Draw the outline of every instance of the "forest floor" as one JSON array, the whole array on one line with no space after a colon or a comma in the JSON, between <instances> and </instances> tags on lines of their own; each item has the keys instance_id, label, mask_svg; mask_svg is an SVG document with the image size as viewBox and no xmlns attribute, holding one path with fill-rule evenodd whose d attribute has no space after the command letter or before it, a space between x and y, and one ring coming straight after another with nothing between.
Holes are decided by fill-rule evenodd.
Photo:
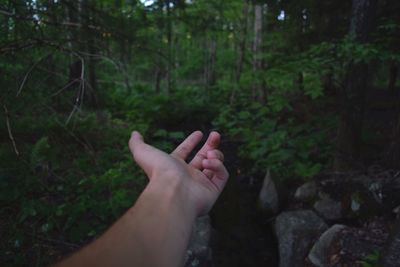
<instances>
[{"instance_id":1,"label":"forest floor","mask_svg":"<svg viewBox=\"0 0 400 267\"><path fill-rule=\"evenodd\" d=\"M225 164L230 173L230 178L226 187L211 212L212 226L215 231L212 237L211 247L213 263L215 267L235 266L277 266L278 260L278 254L276 240L274 236L269 222L262 213L257 204L257 199L258 193L262 180L248 175L246 175L246 164L240 161L237 155L238 147L238 142L226 140L221 143L221 149L225 155Z\"/></svg>"}]
</instances>

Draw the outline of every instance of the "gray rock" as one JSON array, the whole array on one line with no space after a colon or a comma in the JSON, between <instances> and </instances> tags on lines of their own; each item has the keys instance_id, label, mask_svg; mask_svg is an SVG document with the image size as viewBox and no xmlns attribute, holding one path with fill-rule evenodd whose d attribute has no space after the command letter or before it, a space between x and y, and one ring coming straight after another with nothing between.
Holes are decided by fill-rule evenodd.
<instances>
[{"instance_id":1,"label":"gray rock","mask_svg":"<svg viewBox=\"0 0 400 267\"><path fill-rule=\"evenodd\" d=\"M391 211L398 216L400 213L400 205L396 207Z\"/></svg>"},{"instance_id":2,"label":"gray rock","mask_svg":"<svg viewBox=\"0 0 400 267\"><path fill-rule=\"evenodd\" d=\"M319 267L327 267L331 266L329 260L329 251L331 247L333 242L336 238L339 232L347 226L336 224L331 227L322 234L318 240L313 246L308 256L308 259L315 265Z\"/></svg>"},{"instance_id":3,"label":"gray rock","mask_svg":"<svg viewBox=\"0 0 400 267\"><path fill-rule=\"evenodd\" d=\"M210 218L207 214L206 216L200 217L196 220L193 230L191 238L186 254L185 267L194 267L209 266L211 259L211 249L209 245L211 234L212 229L210 221Z\"/></svg>"},{"instance_id":4,"label":"gray rock","mask_svg":"<svg viewBox=\"0 0 400 267\"><path fill-rule=\"evenodd\" d=\"M340 256L340 258L335 266L344 266L345 262L349 266L358 266L358 264L361 260L365 260L372 255L382 252L383 247L388 235L385 229L381 229L374 227L365 227L361 228L347 227L340 232L339 237L338 245L336 254ZM375 263L371 266L383 266L381 265L375 265Z\"/></svg>"},{"instance_id":5,"label":"gray rock","mask_svg":"<svg viewBox=\"0 0 400 267\"><path fill-rule=\"evenodd\" d=\"M383 250L384 251L382 255L381 261L381 265L379 266L388 267L398 267L400 264L400 252L399 254L400 248L400 220L397 220L396 224L394 228L388 241L387 241Z\"/></svg>"},{"instance_id":6,"label":"gray rock","mask_svg":"<svg viewBox=\"0 0 400 267\"><path fill-rule=\"evenodd\" d=\"M275 224L275 230L278 242L280 262L279 267L299 267L304 266L304 261L314 240L318 238L320 234L328 228L324 221L311 210L299 210L297 211L290 211L281 213L276 219Z\"/></svg>"},{"instance_id":7,"label":"gray rock","mask_svg":"<svg viewBox=\"0 0 400 267\"><path fill-rule=\"evenodd\" d=\"M351 201L351 205L350 207L353 212L358 212L360 210L361 204L359 200L353 197L352 197Z\"/></svg>"},{"instance_id":8,"label":"gray rock","mask_svg":"<svg viewBox=\"0 0 400 267\"><path fill-rule=\"evenodd\" d=\"M360 266L360 261L365 261L374 266L385 266L376 262L377 258L374 261L374 257L377 257L383 250L383 248L388 236L387 228L383 219L377 219L374 221L370 221L361 228L358 228L346 226L336 226L331 228L320 237L311 250L308 258L313 264L313 266Z\"/></svg>"},{"instance_id":9,"label":"gray rock","mask_svg":"<svg viewBox=\"0 0 400 267\"><path fill-rule=\"evenodd\" d=\"M315 181L311 181L304 184L298 188L297 189L295 193L294 198L297 200L303 201L311 199L315 197L317 193L317 185Z\"/></svg>"},{"instance_id":10,"label":"gray rock","mask_svg":"<svg viewBox=\"0 0 400 267\"><path fill-rule=\"evenodd\" d=\"M259 202L261 209L268 213L273 214L277 213L279 206L279 200L277 190L274 182L271 177L270 172L269 170L268 170L263 182L263 184L259 194Z\"/></svg>"},{"instance_id":11,"label":"gray rock","mask_svg":"<svg viewBox=\"0 0 400 267\"><path fill-rule=\"evenodd\" d=\"M336 201L329 198L324 198L314 203L314 208L319 215L328 220L337 220L342 218L342 207L341 202Z\"/></svg>"}]
</instances>

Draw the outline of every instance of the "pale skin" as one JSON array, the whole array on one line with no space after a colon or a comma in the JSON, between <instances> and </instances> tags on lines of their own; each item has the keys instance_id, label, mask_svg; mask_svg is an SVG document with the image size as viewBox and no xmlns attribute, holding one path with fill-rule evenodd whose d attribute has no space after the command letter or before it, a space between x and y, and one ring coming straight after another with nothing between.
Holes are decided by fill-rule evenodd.
<instances>
[{"instance_id":1,"label":"pale skin","mask_svg":"<svg viewBox=\"0 0 400 267\"><path fill-rule=\"evenodd\" d=\"M175 267L183 265L186 250L195 220L199 216L207 214L210 210L225 186L229 175L223 163L223 154L218 149L220 141L220 135L216 132L211 132L203 146L189 163L186 162L187 157L201 140L203 135L200 131L196 131L187 137L172 153L168 154L145 143L141 135L137 132L133 132L129 141L129 147L136 162L144 171L149 179L148 184L136 202L114 225L95 241L65 260L56 265L57 267L74 266L97 266L106 267L110 266L153 267Z\"/></svg>"}]
</instances>

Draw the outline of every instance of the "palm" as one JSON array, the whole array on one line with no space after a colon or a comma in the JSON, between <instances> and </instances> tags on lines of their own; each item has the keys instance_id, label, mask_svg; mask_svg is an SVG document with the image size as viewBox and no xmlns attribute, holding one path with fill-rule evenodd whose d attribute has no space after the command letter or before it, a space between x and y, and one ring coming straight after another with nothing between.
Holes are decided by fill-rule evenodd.
<instances>
[{"instance_id":1,"label":"palm","mask_svg":"<svg viewBox=\"0 0 400 267\"><path fill-rule=\"evenodd\" d=\"M222 190L228 178L228 174L222 163L223 155L217 148L221 137L216 133L211 134L204 145L190 162L189 164L184 161L194 148L200 141L202 137L201 132L194 132L187 138L170 154L164 152L144 143L141 137L138 133L133 133L129 144L134 156L135 160L142 168L150 179L154 177L166 177L179 179L186 183L190 190L190 194L197 207L201 207L199 211L199 215L208 212Z\"/></svg>"}]
</instances>

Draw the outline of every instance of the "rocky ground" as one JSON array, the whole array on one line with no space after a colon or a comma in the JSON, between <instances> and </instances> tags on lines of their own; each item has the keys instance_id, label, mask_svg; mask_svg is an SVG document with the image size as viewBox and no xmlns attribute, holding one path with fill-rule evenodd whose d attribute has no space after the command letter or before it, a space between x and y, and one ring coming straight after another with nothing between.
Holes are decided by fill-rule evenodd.
<instances>
[{"instance_id":1,"label":"rocky ground","mask_svg":"<svg viewBox=\"0 0 400 267\"><path fill-rule=\"evenodd\" d=\"M268 175L263 179L244 175L237 158L229 155L235 155L237 144L227 142L223 148L227 157L226 162L231 173L231 178L227 187L209 217L200 219L189 251L186 266L269 266L290 267L303 266L334 267L357 266L385 266L389 267L400 266L400 224L396 221L400 214L400 172L383 170L376 167L358 173L325 173L301 185L293 183L283 190L275 186L274 177ZM260 205L258 197L267 191Z\"/></svg>"}]
</instances>

